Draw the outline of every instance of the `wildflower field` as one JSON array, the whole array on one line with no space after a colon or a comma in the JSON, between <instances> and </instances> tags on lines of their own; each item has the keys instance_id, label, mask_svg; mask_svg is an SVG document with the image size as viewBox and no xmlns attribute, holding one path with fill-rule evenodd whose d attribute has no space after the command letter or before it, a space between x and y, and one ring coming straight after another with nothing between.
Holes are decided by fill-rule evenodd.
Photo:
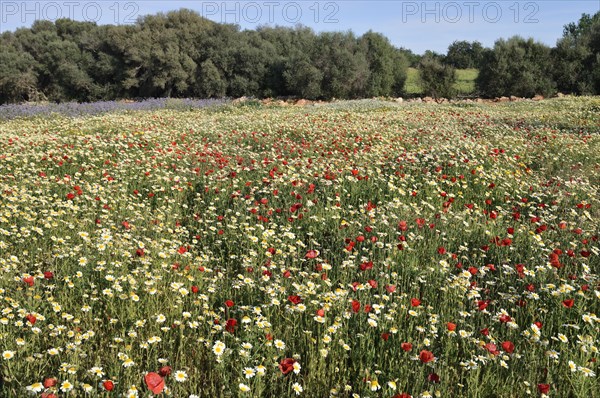
<instances>
[{"instance_id":1,"label":"wildflower field","mask_svg":"<svg viewBox=\"0 0 600 398\"><path fill-rule=\"evenodd\" d=\"M54 114L0 121L0 397L331 397L600 397L600 360L600 98L560 98L546 101L493 104L399 104L375 100L331 103L304 107L226 104L197 109L162 109L73 116Z\"/></svg>"}]
</instances>

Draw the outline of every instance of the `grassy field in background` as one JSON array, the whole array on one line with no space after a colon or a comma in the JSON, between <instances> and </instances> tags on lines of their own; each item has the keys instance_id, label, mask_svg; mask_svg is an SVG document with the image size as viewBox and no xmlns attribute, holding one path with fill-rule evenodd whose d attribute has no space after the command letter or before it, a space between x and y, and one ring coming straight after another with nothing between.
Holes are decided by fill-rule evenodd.
<instances>
[{"instance_id":1,"label":"grassy field in background","mask_svg":"<svg viewBox=\"0 0 600 398\"><path fill-rule=\"evenodd\" d=\"M469 94L475 92L475 80L478 75L478 69L456 69L457 81L455 85L455 88L459 94Z\"/></svg>"},{"instance_id":2,"label":"grassy field in background","mask_svg":"<svg viewBox=\"0 0 600 398\"><path fill-rule=\"evenodd\" d=\"M410 95L414 95L421 94L422 90L420 84L419 73L416 68L410 67L407 72L407 78L405 84L405 92Z\"/></svg>"},{"instance_id":3,"label":"grassy field in background","mask_svg":"<svg viewBox=\"0 0 600 398\"><path fill-rule=\"evenodd\" d=\"M478 74L478 69L456 69L457 77L457 81L454 87L459 95L467 95L473 93L475 89L475 80ZM419 73L417 69L412 67L408 69L407 78L405 85L405 92L409 95L418 95L422 94L422 90L419 79Z\"/></svg>"}]
</instances>

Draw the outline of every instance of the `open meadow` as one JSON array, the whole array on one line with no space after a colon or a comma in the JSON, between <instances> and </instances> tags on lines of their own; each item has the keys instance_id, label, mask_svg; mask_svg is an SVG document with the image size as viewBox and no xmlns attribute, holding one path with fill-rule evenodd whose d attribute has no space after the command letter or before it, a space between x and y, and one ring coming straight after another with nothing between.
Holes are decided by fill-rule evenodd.
<instances>
[{"instance_id":1,"label":"open meadow","mask_svg":"<svg viewBox=\"0 0 600 398\"><path fill-rule=\"evenodd\" d=\"M600 397L600 97L564 97L539 102L424 104L363 100L301 106L262 105L254 102L174 109L121 111L77 116L46 115L0 120L0 397L5 397L350 397Z\"/></svg>"},{"instance_id":2,"label":"open meadow","mask_svg":"<svg viewBox=\"0 0 600 398\"><path fill-rule=\"evenodd\" d=\"M456 69L456 81L453 85L453 88L459 96L471 96L475 94L476 90L475 82L479 72L477 69ZM407 69L407 78L404 85L404 91L408 96L423 95L423 88L422 88L418 69L412 67Z\"/></svg>"}]
</instances>

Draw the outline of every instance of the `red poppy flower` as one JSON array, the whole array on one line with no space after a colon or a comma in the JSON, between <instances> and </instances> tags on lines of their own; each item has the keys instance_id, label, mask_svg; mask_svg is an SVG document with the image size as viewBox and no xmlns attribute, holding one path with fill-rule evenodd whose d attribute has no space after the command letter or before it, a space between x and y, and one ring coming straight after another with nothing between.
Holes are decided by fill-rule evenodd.
<instances>
[{"instance_id":1,"label":"red poppy flower","mask_svg":"<svg viewBox=\"0 0 600 398\"><path fill-rule=\"evenodd\" d=\"M418 307L421 303L421 301L420 300L416 298L412 298L411 301L411 306L416 307Z\"/></svg>"},{"instance_id":2,"label":"red poppy flower","mask_svg":"<svg viewBox=\"0 0 600 398\"><path fill-rule=\"evenodd\" d=\"M282 374L286 375L294 370L293 366L296 361L292 358L284 358L279 364L279 368L282 373Z\"/></svg>"},{"instance_id":3,"label":"red poppy flower","mask_svg":"<svg viewBox=\"0 0 600 398\"><path fill-rule=\"evenodd\" d=\"M541 394L547 394L550 390L550 385L548 384L541 384L541 383L537 385L538 389Z\"/></svg>"},{"instance_id":4,"label":"red poppy flower","mask_svg":"<svg viewBox=\"0 0 600 398\"><path fill-rule=\"evenodd\" d=\"M562 305L566 308L572 308L574 304L574 299L566 299L562 301Z\"/></svg>"},{"instance_id":5,"label":"red poppy flower","mask_svg":"<svg viewBox=\"0 0 600 398\"><path fill-rule=\"evenodd\" d=\"M296 295L290 295L289 297L288 295L288 299L291 303L295 304L299 304L302 300L300 296Z\"/></svg>"},{"instance_id":6,"label":"red poppy flower","mask_svg":"<svg viewBox=\"0 0 600 398\"><path fill-rule=\"evenodd\" d=\"M433 353L429 351L425 350L422 350L419 354L419 358L422 363L426 363L431 362L435 360L435 357Z\"/></svg>"},{"instance_id":7,"label":"red poppy flower","mask_svg":"<svg viewBox=\"0 0 600 398\"><path fill-rule=\"evenodd\" d=\"M499 352L496 345L492 343L486 343L484 347L488 352L495 356L499 354Z\"/></svg>"},{"instance_id":8,"label":"red poppy flower","mask_svg":"<svg viewBox=\"0 0 600 398\"><path fill-rule=\"evenodd\" d=\"M317 257L318 255L317 251L315 250L310 250L306 253L305 258L309 259L313 259Z\"/></svg>"},{"instance_id":9,"label":"red poppy flower","mask_svg":"<svg viewBox=\"0 0 600 398\"><path fill-rule=\"evenodd\" d=\"M503 323L507 323L512 321L512 318L510 316L503 314L499 316L499 320Z\"/></svg>"},{"instance_id":10,"label":"red poppy flower","mask_svg":"<svg viewBox=\"0 0 600 398\"><path fill-rule=\"evenodd\" d=\"M172 370L173 369L169 366L164 366L160 368L159 372L158 372L161 377L165 377L171 374Z\"/></svg>"},{"instance_id":11,"label":"red poppy flower","mask_svg":"<svg viewBox=\"0 0 600 398\"><path fill-rule=\"evenodd\" d=\"M407 352L411 351L413 346L412 345L412 344L408 342L404 342L402 343L401 344L401 349Z\"/></svg>"},{"instance_id":12,"label":"red poppy flower","mask_svg":"<svg viewBox=\"0 0 600 398\"><path fill-rule=\"evenodd\" d=\"M354 313L358 313L360 310L361 305L359 301L355 300L353 300L351 306L352 304L352 310Z\"/></svg>"},{"instance_id":13,"label":"red poppy flower","mask_svg":"<svg viewBox=\"0 0 600 398\"><path fill-rule=\"evenodd\" d=\"M110 380L106 380L102 382L102 387L107 391L112 391L114 388L114 382Z\"/></svg>"},{"instance_id":14,"label":"red poppy flower","mask_svg":"<svg viewBox=\"0 0 600 398\"><path fill-rule=\"evenodd\" d=\"M47 378L45 379L44 379L43 383L42 383L45 389L53 387L57 385L58 381L56 378Z\"/></svg>"},{"instance_id":15,"label":"red poppy flower","mask_svg":"<svg viewBox=\"0 0 600 398\"><path fill-rule=\"evenodd\" d=\"M404 393L397 394L392 397L393 398L412 398L412 396L410 394L406 393L402 392Z\"/></svg>"},{"instance_id":16,"label":"red poppy flower","mask_svg":"<svg viewBox=\"0 0 600 398\"><path fill-rule=\"evenodd\" d=\"M513 343L510 341L503 341L501 345L503 350L507 353L513 353L515 348L514 343Z\"/></svg>"},{"instance_id":17,"label":"red poppy flower","mask_svg":"<svg viewBox=\"0 0 600 398\"><path fill-rule=\"evenodd\" d=\"M24 283L31 287L34 285L34 278L31 276L30 276L22 279Z\"/></svg>"},{"instance_id":18,"label":"red poppy flower","mask_svg":"<svg viewBox=\"0 0 600 398\"><path fill-rule=\"evenodd\" d=\"M234 333L235 329L235 328L237 325L237 320L235 319L228 319L226 323L226 328L227 332L232 333Z\"/></svg>"},{"instance_id":19,"label":"red poppy flower","mask_svg":"<svg viewBox=\"0 0 600 398\"><path fill-rule=\"evenodd\" d=\"M457 326L457 325L451 322L449 322L445 325L447 326L447 330L450 331L455 331Z\"/></svg>"},{"instance_id":20,"label":"red poppy flower","mask_svg":"<svg viewBox=\"0 0 600 398\"><path fill-rule=\"evenodd\" d=\"M144 379L146 384L148 388L152 393L157 395L161 393L164 389L165 385L164 379L158 374L154 372L150 372L146 374Z\"/></svg>"},{"instance_id":21,"label":"red poppy flower","mask_svg":"<svg viewBox=\"0 0 600 398\"><path fill-rule=\"evenodd\" d=\"M233 307L234 306L234 302L231 300L226 300L225 303L225 305L229 308Z\"/></svg>"},{"instance_id":22,"label":"red poppy flower","mask_svg":"<svg viewBox=\"0 0 600 398\"><path fill-rule=\"evenodd\" d=\"M559 255L556 253L552 252L549 256L550 265L556 268L561 268L562 266L561 262L560 264Z\"/></svg>"},{"instance_id":23,"label":"red poppy flower","mask_svg":"<svg viewBox=\"0 0 600 398\"><path fill-rule=\"evenodd\" d=\"M36 322L36 317L34 315L30 314L29 313L26 317L27 321L29 321L33 326Z\"/></svg>"}]
</instances>

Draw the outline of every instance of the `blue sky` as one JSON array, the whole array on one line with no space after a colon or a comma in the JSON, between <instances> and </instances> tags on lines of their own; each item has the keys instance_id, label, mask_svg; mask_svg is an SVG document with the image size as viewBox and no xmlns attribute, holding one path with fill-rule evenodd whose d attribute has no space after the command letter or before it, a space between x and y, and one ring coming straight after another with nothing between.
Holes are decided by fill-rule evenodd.
<instances>
[{"instance_id":1,"label":"blue sky","mask_svg":"<svg viewBox=\"0 0 600 398\"><path fill-rule=\"evenodd\" d=\"M600 10L600 0L566 1L555 0L533 1L501 0L490 1L476 0L435 1L409 0L339 0L333 1L307 0L285 1L276 0L202 1L191 0L183 1L58 0L48 1L0 0L0 31L13 30L19 27L31 25L36 18L53 20L59 17L71 17L78 20L92 20L102 24L125 24L133 22L139 16L183 8L193 9L208 18L218 22L238 23L243 29L252 29L259 25L274 25L293 26L297 24L308 26L317 31L344 31L351 30L358 35L370 30L382 33L388 37L395 46L408 48L420 54L428 49L444 53L453 40L477 40L490 47L496 39L519 35L532 38L553 46L561 35L564 24L578 20L582 13L594 13Z\"/></svg>"}]
</instances>

